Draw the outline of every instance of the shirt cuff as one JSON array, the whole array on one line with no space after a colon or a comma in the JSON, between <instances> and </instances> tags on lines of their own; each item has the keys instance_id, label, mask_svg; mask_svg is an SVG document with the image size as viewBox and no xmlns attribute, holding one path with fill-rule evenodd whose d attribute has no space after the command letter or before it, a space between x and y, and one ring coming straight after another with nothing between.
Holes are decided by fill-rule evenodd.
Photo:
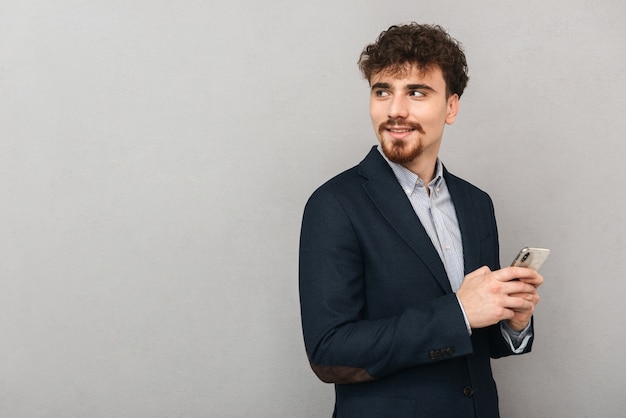
<instances>
[{"instance_id":1,"label":"shirt cuff","mask_svg":"<svg viewBox=\"0 0 626 418\"><path fill-rule=\"evenodd\" d=\"M466 325L469 336L473 335L472 334L472 330L465 312L462 304L460 300L457 295L457 300L460 308L463 315L464 320Z\"/></svg>"},{"instance_id":2,"label":"shirt cuff","mask_svg":"<svg viewBox=\"0 0 626 418\"><path fill-rule=\"evenodd\" d=\"M529 323L524 329L520 331L516 331L510 328L506 322L501 320L500 325L502 335L509 345L511 349L515 354L519 354L523 353L528 343L533 335L532 326L532 321L529 321Z\"/></svg>"}]
</instances>

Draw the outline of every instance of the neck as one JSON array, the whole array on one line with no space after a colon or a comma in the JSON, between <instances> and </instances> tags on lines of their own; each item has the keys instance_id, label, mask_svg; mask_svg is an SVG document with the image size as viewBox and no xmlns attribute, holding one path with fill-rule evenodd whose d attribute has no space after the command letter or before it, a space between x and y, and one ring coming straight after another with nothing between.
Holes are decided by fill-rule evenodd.
<instances>
[{"instance_id":1,"label":"neck","mask_svg":"<svg viewBox=\"0 0 626 418\"><path fill-rule=\"evenodd\" d=\"M429 158L423 155L410 162L402 165L406 168L418 176L422 180L425 185L428 185L433 179L435 177L436 169L437 156L431 157Z\"/></svg>"}]
</instances>

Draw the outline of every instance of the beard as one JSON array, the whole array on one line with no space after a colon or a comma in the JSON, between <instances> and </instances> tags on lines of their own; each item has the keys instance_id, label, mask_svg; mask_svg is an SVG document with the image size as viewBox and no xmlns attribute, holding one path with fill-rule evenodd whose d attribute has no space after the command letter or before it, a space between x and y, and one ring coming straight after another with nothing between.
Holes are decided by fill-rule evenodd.
<instances>
[{"instance_id":1,"label":"beard","mask_svg":"<svg viewBox=\"0 0 626 418\"><path fill-rule=\"evenodd\" d=\"M405 164L415 160L423 154L423 145L421 139L417 139L417 141L408 141L393 138L387 139L383 136L386 130L392 127L397 126L408 127L422 134L425 133L421 125L414 122L407 122L394 120L390 120L380 125L378 131L382 149L386 157L391 161L398 164Z\"/></svg>"}]
</instances>

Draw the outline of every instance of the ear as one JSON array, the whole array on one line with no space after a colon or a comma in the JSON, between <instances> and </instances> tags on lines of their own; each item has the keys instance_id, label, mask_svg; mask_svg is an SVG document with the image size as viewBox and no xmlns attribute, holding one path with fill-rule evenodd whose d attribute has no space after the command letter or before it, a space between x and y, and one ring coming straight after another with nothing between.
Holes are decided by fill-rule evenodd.
<instances>
[{"instance_id":1,"label":"ear","mask_svg":"<svg viewBox=\"0 0 626 418\"><path fill-rule=\"evenodd\" d=\"M446 124L450 125L454 123L458 112L459 106L459 97L457 94L453 94L448 98L447 103L447 115L445 120Z\"/></svg>"}]
</instances>

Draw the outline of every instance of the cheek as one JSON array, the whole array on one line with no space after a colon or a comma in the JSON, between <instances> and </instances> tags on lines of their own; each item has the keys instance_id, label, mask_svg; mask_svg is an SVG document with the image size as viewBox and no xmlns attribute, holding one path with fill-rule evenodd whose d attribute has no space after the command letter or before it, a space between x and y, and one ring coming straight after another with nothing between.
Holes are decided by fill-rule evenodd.
<instances>
[{"instance_id":1,"label":"cheek","mask_svg":"<svg viewBox=\"0 0 626 418\"><path fill-rule=\"evenodd\" d=\"M371 101L369 106L369 110L371 118L373 119L378 116L381 112L381 108L380 104L375 102Z\"/></svg>"},{"instance_id":2,"label":"cheek","mask_svg":"<svg viewBox=\"0 0 626 418\"><path fill-rule=\"evenodd\" d=\"M425 111L415 115L417 120L424 125L427 125L431 127L431 129L439 127L443 127L446 122L447 116L447 112L437 111L433 111L427 112Z\"/></svg>"},{"instance_id":3,"label":"cheek","mask_svg":"<svg viewBox=\"0 0 626 418\"><path fill-rule=\"evenodd\" d=\"M387 121L387 114L381 106L376 106L370 105L370 117L374 126L377 127L383 122Z\"/></svg>"}]
</instances>

